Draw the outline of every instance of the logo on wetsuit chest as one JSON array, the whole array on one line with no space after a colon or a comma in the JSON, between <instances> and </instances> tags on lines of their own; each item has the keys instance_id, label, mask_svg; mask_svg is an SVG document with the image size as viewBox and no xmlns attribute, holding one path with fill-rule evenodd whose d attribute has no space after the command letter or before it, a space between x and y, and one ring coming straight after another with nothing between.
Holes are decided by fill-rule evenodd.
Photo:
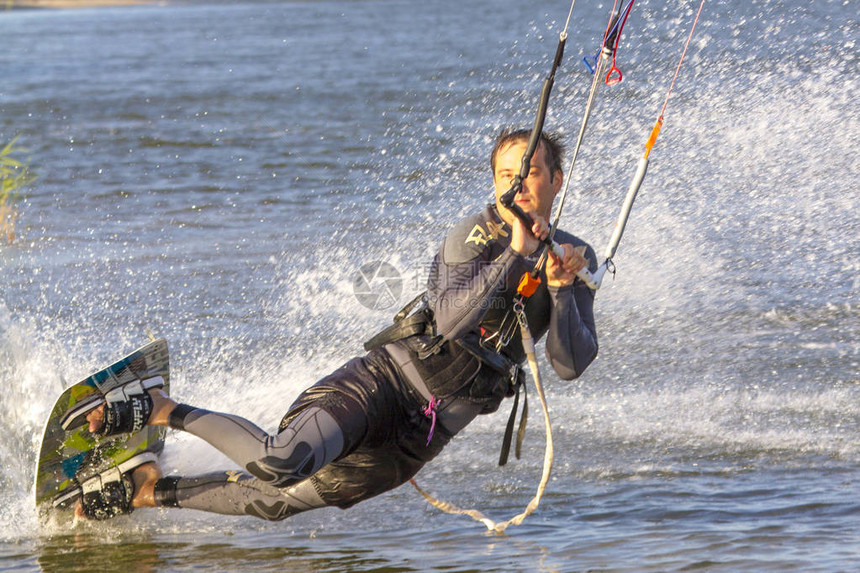
<instances>
[{"instance_id":1,"label":"logo on wetsuit chest","mask_svg":"<svg viewBox=\"0 0 860 573\"><path fill-rule=\"evenodd\" d=\"M508 237L508 232L504 230L504 224L498 224L492 221L487 221L486 225L490 232L485 231L480 225L476 224L467 237L465 243L473 242L481 246L485 245L491 240L497 239L499 236Z\"/></svg>"}]
</instances>

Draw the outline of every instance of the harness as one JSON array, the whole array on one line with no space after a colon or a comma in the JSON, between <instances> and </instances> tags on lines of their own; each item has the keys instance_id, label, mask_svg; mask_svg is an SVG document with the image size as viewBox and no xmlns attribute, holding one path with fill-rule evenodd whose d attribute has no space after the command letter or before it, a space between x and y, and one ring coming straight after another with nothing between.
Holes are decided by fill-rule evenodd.
<instances>
[{"instance_id":1,"label":"harness","mask_svg":"<svg viewBox=\"0 0 860 573\"><path fill-rule=\"evenodd\" d=\"M393 323L372 337L364 343L364 350L370 351L391 343L413 336L420 335L436 338L436 331L432 311L427 304L426 292L422 292L408 303L394 316ZM411 316L410 313L420 302L421 306ZM437 349L436 348L428 349L429 354Z\"/></svg>"},{"instance_id":2,"label":"harness","mask_svg":"<svg viewBox=\"0 0 860 573\"><path fill-rule=\"evenodd\" d=\"M394 317L393 323L366 341L363 346L368 352L385 346L409 382L428 404L424 414L435 421L436 407L441 400L452 397L485 404L481 413L494 412L504 397L514 397L514 403L505 429L499 465L504 466L508 460L521 392L525 399L518 432L515 454L519 459L527 420L528 402L524 371L519 364L494 347L489 349L484 342L495 338L472 333L456 340L446 340L437 333L433 312L429 307L425 291L406 304Z\"/></svg>"}]
</instances>

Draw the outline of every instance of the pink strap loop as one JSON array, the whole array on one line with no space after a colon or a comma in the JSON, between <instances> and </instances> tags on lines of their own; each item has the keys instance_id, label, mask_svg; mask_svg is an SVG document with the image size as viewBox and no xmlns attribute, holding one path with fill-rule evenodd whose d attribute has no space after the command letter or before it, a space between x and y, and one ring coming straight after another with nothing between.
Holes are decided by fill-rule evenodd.
<instances>
[{"instance_id":1,"label":"pink strap loop","mask_svg":"<svg viewBox=\"0 0 860 573\"><path fill-rule=\"evenodd\" d=\"M431 442L434 435L435 428L437 417L436 409L438 405L438 403L435 397L431 395L430 401L428 405L423 412L425 416L431 418L431 427L429 432L427 441L426 445L429 446Z\"/></svg>"}]
</instances>

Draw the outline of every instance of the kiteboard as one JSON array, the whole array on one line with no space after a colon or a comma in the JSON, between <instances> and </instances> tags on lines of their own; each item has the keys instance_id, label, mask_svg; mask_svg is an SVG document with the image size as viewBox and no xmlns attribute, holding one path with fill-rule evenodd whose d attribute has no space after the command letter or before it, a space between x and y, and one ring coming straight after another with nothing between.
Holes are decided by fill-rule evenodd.
<instances>
[{"instance_id":1,"label":"kiteboard","mask_svg":"<svg viewBox=\"0 0 860 573\"><path fill-rule=\"evenodd\" d=\"M169 393L169 362L167 342L163 339L156 339L68 388L57 399L44 428L35 476L35 505L40 515L44 517L54 512L73 509L83 492L90 487L97 487L103 482L117 479L141 464L156 460L164 445L165 429L149 426L136 433L100 438L89 432L86 415L105 401L105 395L112 391L119 391L130 383L139 382L145 389L161 385L164 392Z\"/></svg>"}]
</instances>

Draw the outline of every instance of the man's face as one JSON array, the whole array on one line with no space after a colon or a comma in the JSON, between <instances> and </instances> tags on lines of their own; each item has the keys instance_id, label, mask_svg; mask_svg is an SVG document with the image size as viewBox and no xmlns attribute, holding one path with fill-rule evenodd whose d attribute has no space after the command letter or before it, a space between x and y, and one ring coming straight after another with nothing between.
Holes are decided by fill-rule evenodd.
<instances>
[{"instance_id":1,"label":"man's face","mask_svg":"<svg viewBox=\"0 0 860 573\"><path fill-rule=\"evenodd\" d=\"M515 203L527 213L540 215L548 220L554 198L560 189L562 182L562 172L556 172L554 178L546 163L544 145L540 143L532 159L529 174L523 181L522 189L515 197ZM503 206L499 200L502 195L509 190L514 177L520 172L522 158L527 146L527 141L520 141L500 149L496 155L495 171L493 175L495 189L496 205L504 221L511 225L515 217L512 212Z\"/></svg>"}]
</instances>

